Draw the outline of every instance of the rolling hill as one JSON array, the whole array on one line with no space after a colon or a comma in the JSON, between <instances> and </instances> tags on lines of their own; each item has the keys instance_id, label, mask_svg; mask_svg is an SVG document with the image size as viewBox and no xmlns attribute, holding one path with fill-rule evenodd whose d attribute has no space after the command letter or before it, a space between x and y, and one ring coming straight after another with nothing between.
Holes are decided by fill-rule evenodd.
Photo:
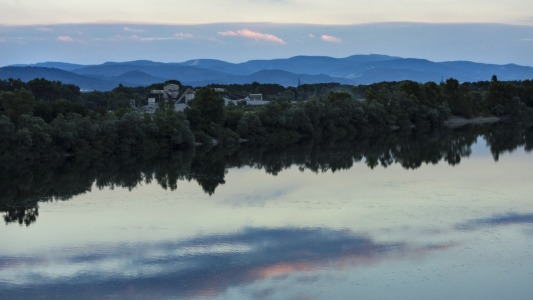
<instances>
[{"instance_id":1,"label":"rolling hill","mask_svg":"<svg viewBox=\"0 0 533 300\"><path fill-rule=\"evenodd\" d=\"M20 65L0 68L0 79L19 78L25 81L40 77L75 84L86 90L109 90L120 84L127 86L139 86L162 82L173 79L192 86L201 86L213 83L227 84L236 83L240 84L255 82L280 84L286 86L294 86L299 82L303 84L335 82L345 84L367 84L384 81L392 81L411 80L420 82L439 81L452 77L462 82L491 80L492 75L497 75L500 80L524 80L533 78L533 67L510 64L506 65L484 64L467 61L435 62L422 59L393 57L384 55L355 55L343 58L337 58L322 56L297 56L283 59L261 60L253 60L241 63L233 63L211 59L199 59L178 63L165 63L142 60L126 62L109 62L97 65L83 65L58 62L46 62L28 66Z\"/></svg>"}]
</instances>

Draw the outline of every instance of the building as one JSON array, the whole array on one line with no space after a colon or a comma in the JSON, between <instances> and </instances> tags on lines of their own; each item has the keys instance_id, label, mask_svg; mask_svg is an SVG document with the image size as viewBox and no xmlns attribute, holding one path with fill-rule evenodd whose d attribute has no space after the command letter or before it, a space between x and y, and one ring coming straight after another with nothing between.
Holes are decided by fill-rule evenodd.
<instances>
[{"instance_id":1,"label":"building","mask_svg":"<svg viewBox=\"0 0 533 300\"><path fill-rule=\"evenodd\" d=\"M165 85L163 89L163 94L165 99L177 99L179 94L179 85L173 84L167 84L169 85Z\"/></svg>"},{"instance_id":2,"label":"building","mask_svg":"<svg viewBox=\"0 0 533 300\"><path fill-rule=\"evenodd\" d=\"M157 100L160 102L161 98L166 99L177 99L179 95L179 86L175 84L169 84L164 86L162 90L152 90L151 89L150 94L155 95L157 95Z\"/></svg>"},{"instance_id":3,"label":"building","mask_svg":"<svg viewBox=\"0 0 533 300\"><path fill-rule=\"evenodd\" d=\"M174 107L176 111L183 111L186 106L186 104L191 98L189 90L188 90L178 99L180 95L179 92L180 88L179 85L173 84L169 84L164 86L162 90L150 90L151 97L148 98L148 105L136 108L138 112L152 113L156 111L157 106L161 104L163 100L166 101L174 101ZM180 103L181 99L185 99L184 101ZM194 92L192 97L194 99Z\"/></svg>"},{"instance_id":4,"label":"building","mask_svg":"<svg viewBox=\"0 0 533 300\"><path fill-rule=\"evenodd\" d=\"M244 103L246 105L264 105L268 103L268 101L263 100L263 95L261 94L250 94L244 98L240 99L232 99L225 97L224 96L225 105L229 105L231 103L237 105Z\"/></svg>"},{"instance_id":5,"label":"building","mask_svg":"<svg viewBox=\"0 0 533 300\"><path fill-rule=\"evenodd\" d=\"M249 94L249 96L245 98L247 102L248 101L263 101L263 95L261 94Z\"/></svg>"},{"instance_id":6,"label":"building","mask_svg":"<svg viewBox=\"0 0 533 300\"><path fill-rule=\"evenodd\" d=\"M195 97L195 91L194 91L191 89L187 89L181 96L180 98L175 101L174 108L175 111L184 111L190 101L192 101Z\"/></svg>"}]
</instances>

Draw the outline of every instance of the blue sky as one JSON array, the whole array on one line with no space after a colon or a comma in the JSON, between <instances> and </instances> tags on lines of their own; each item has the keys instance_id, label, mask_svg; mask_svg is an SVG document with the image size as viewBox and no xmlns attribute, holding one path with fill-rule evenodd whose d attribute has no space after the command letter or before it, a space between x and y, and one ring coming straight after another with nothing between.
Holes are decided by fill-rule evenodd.
<instances>
[{"instance_id":1,"label":"blue sky","mask_svg":"<svg viewBox=\"0 0 533 300\"><path fill-rule=\"evenodd\" d=\"M239 62L248 60L287 57L298 55L325 55L338 57L373 53L430 59L435 61L464 60L499 64L514 63L533 66L533 2L524 0L493 1L417 0L394 1L390 0L358 1L334 0L327 1L307 0L198 0L194 1L146 0L114 1L0 0L0 66L21 63L33 63L45 61L63 61L83 64L142 59L170 62L201 58L211 58Z\"/></svg>"}]
</instances>

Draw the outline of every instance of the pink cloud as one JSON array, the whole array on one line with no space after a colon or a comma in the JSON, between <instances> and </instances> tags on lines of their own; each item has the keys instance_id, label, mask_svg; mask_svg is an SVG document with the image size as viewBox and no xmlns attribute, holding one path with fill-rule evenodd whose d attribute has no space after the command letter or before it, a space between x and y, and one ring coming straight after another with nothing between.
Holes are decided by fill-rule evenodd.
<instances>
[{"instance_id":1,"label":"pink cloud","mask_svg":"<svg viewBox=\"0 0 533 300\"><path fill-rule=\"evenodd\" d=\"M280 44L286 44L286 42L282 39L272 34L268 34L257 32L247 29L241 29L243 30L233 31L218 32L219 35L226 36L238 36L259 41L263 41L272 42Z\"/></svg>"},{"instance_id":2,"label":"pink cloud","mask_svg":"<svg viewBox=\"0 0 533 300\"><path fill-rule=\"evenodd\" d=\"M238 36L238 34L236 32L232 31L227 31L223 32L218 32L219 35L226 36Z\"/></svg>"},{"instance_id":3,"label":"pink cloud","mask_svg":"<svg viewBox=\"0 0 533 300\"><path fill-rule=\"evenodd\" d=\"M70 36L62 35L57 37L57 40L61 42L70 43L75 42L76 40Z\"/></svg>"},{"instance_id":4,"label":"pink cloud","mask_svg":"<svg viewBox=\"0 0 533 300\"><path fill-rule=\"evenodd\" d=\"M341 43L344 41L341 39L333 36L327 35L322 35L321 38L324 41L332 43Z\"/></svg>"}]
</instances>

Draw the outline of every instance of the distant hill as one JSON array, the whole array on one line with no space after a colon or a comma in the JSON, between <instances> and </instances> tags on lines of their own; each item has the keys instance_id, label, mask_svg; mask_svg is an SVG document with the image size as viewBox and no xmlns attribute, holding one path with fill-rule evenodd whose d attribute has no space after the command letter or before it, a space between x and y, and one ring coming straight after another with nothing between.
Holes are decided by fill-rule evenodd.
<instances>
[{"instance_id":1,"label":"distant hill","mask_svg":"<svg viewBox=\"0 0 533 300\"><path fill-rule=\"evenodd\" d=\"M128 71L124 73L117 76L106 78L102 78L102 80L112 81L127 86L147 86L154 83L158 83L166 81L167 79L156 77L141 71L135 70L137 71Z\"/></svg>"},{"instance_id":2,"label":"distant hill","mask_svg":"<svg viewBox=\"0 0 533 300\"><path fill-rule=\"evenodd\" d=\"M272 70L262 70L254 73L247 76L242 76L242 80L241 83L247 83L251 81L255 81L259 83L273 83L288 86L295 86L299 83L297 82L309 84L323 83L336 82L344 84L352 84L351 80L340 78L334 78L330 76L326 75L320 75L298 74L293 73L286 71L274 69Z\"/></svg>"},{"instance_id":3,"label":"distant hill","mask_svg":"<svg viewBox=\"0 0 533 300\"><path fill-rule=\"evenodd\" d=\"M111 82L94 77L81 75L55 68L33 67L4 67L0 69L0 79L6 79L11 78L20 79L23 81L29 81L36 78L44 78L53 81L60 81L64 83L77 85L83 90L110 90L117 86L116 82Z\"/></svg>"},{"instance_id":4,"label":"distant hill","mask_svg":"<svg viewBox=\"0 0 533 300\"><path fill-rule=\"evenodd\" d=\"M464 82L486 81L496 74L500 80L518 80L533 79L533 67L521 66L512 64L504 65L484 64L466 61L436 62L420 59L395 57L383 55L354 55L344 58L337 58L322 56L297 56L283 59L261 60L253 60L241 63L233 63L211 59L200 59L177 63L165 63L142 60L126 62L108 62L98 65L82 65L57 62L48 62L27 66L12 66L0 68L0 79L19 78L25 81L40 77L79 85L82 89L109 90L120 84L131 86L147 85L173 79L178 80L187 85L201 86L213 83L229 84L234 83L250 83L256 81L262 83L275 83L287 86L294 86L299 82L303 84L336 82L346 84L368 84L376 82L410 80L421 82L434 81L438 82L452 77Z\"/></svg>"},{"instance_id":5,"label":"distant hill","mask_svg":"<svg viewBox=\"0 0 533 300\"><path fill-rule=\"evenodd\" d=\"M41 63L38 63L33 65L29 65L29 66L38 67L51 68L55 68L67 71L70 71L78 68L83 67L83 65L60 62L45 62Z\"/></svg>"}]
</instances>

